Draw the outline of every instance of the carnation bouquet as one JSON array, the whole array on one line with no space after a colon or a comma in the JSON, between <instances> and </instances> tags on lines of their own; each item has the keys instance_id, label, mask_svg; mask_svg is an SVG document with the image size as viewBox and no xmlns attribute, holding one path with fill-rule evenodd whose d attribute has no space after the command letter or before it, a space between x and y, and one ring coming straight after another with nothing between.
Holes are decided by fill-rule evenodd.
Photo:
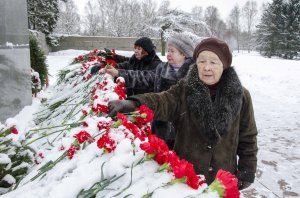
<instances>
[{"instance_id":1,"label":"carnation bouquet","mask_svg":"<svg viewBox=\"0 0 300 198\"><path fill-rule=\"evenodd\" d=\"M85 55L77 57L72 64L60 72L59 80L51 96L40 106L39 111L35 113L33 121L26 128L18 129L18 120L14 120L15 124L13 125L7 123L0 128L0 146L10 137L19 136L12 141L18 142L19 147L28 150L30 158L26 171L17 179L5 179L10 181L9 186L0 186L6 190L0 191L6 197L119 197L239 197L239 192L237 188L237 179L231 174L220 169L215 181L208 186L203 175L197 175L192 164L178 156L173 150L169 150L166 144L163 140L152 134L150 124L154 116L152 110L142 105L133 112L125 114L119 113L114 117L108 117L108 102L112 100L125 100L126 96L124 79L120 77L115 79L104 73L104 67L116 67L116 62L112 59L114 52L108 58L101 55L101 51L96 49ZM9 165L8 155L0 155L0 171L6 170ZM91 74L91 68L101 63L101 69L95 74ZM5 180L3 173L0 179ZM12 140L5 143L11 144Z\"/></svg>"}]
</instances>

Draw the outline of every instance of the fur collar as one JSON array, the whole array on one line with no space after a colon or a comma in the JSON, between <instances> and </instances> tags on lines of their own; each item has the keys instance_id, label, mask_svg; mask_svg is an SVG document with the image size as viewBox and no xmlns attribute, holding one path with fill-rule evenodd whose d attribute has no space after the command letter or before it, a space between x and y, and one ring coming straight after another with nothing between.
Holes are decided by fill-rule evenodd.
<instances>
[{"instance_id":1,"label":"fur collar","mask_svg":"<svg viewBox=\"0 0 300 198\"><path fill-rule=\"evenodd\" d=\"M183 64L179 69L180 70L176 71L175 70L172 66L167 63L165 71L161 73L161 77L162 76L165 78L178 81L180 79L184 78L187 74L190 68L190 67L194 62L192 58L187 58Z\"/></svg>"},{"instance_id":2,"label":"fur collar","mask_svg":"<svg viewBox=\"0 0 300 198\"><path fill-rule=\"evenodd\" d=\"M219 142L221 138L228 130L233 121L240 110L242 105L243 89L240 81L234 69L231 67L223 71L217 90L216 97L214 101L212 101L210 95L208 87L200 80L198 76L198 72L196 64L191 67L191 69L187 76L187 91L186 89L188 109L195 115L195 119L199 121L202 126L201 127L205 137L207 137L211 144L215 144Z\"/></svg>"}]
</instances>

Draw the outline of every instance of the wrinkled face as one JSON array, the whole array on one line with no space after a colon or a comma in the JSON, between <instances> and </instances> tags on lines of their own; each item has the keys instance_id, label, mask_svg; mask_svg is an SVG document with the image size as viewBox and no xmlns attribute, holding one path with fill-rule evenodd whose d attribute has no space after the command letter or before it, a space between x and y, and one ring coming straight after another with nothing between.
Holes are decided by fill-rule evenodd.
<instances>
[{"instance_id":1,"label":"wrinkled face","mask_svg":"<svg viewBox=\"0 0 300 198\"><path fill-rule=\"evenodd\" d=\"M185 60L185 57L178 49L171 45L168 45L167 59L169 64L183 64Z\"/></svg>"},{"instance_id":2,"label":"wrinkled face","mask_svg":"<svg viewBox=\"0 0 300 198\"><path fill-rule=\"evenodd\" d=\"M205 84L210 85L216 84L220 79L223 72L223 64L219 58L214 52L208 51L202 51L198 56L196 62L198 70L200 80L202 80Z\"/></svg>"},{"instance_id":3,"label":"wrinkled face","mask_svg":"<svg viewBox=\"0 0 300 198\"><path fill-rule=\"evenodd\" d=\"M140 60L145 56L149 54L145 51L145 49L144 51L142 47L138 46L134 46L134 51L135 57L139 60Z\"/></svg>"}]
</instances>

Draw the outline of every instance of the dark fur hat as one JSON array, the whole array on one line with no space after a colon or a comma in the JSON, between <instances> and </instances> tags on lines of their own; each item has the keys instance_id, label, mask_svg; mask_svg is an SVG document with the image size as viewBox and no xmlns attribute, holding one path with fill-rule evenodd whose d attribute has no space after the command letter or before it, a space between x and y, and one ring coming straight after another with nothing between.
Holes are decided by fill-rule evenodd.
<instances>
[{"instance_id":1,"label":"dark fur hat","mask_svg":"<svg viewBox=\"0 0 300 198\"><path fill-rule=\"evenodd\" d=\"M150 38L146 37L142 37L135 41L134 45L137 46L138 46L142 47L145 51L149 53L149 54L156 49L156 48L152 42Z\"/></svg>"}]
</instances>

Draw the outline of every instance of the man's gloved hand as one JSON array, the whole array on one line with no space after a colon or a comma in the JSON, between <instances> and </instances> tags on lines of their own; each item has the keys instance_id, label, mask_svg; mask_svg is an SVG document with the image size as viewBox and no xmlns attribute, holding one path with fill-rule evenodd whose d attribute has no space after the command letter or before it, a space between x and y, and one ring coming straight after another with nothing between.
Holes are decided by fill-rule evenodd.
<instances>
[{"instance_id":1,"label":"man's gloved hand","mask_svg":"<svg viewBox=\"0 0 300 198\"><path fill-rule=\"evenodd\" d=\"M241 190L248 188L251 184L250 182L246 181L239 180L238 183L238 189Z\"/></svg>"},{"instance_id":2,"label":"man's gloved hand","mask_svg":"<svg viewBox=\"0 0 300 198\"><path fill-rule=\"evenodd\" d=\"M124 113L130 112L134 111L137 106L137 105L134 101L128 100L113 100L108 103L109 115L111 117L113 117L117 115L117 112Z\"/></svg>"}]
</instances>

